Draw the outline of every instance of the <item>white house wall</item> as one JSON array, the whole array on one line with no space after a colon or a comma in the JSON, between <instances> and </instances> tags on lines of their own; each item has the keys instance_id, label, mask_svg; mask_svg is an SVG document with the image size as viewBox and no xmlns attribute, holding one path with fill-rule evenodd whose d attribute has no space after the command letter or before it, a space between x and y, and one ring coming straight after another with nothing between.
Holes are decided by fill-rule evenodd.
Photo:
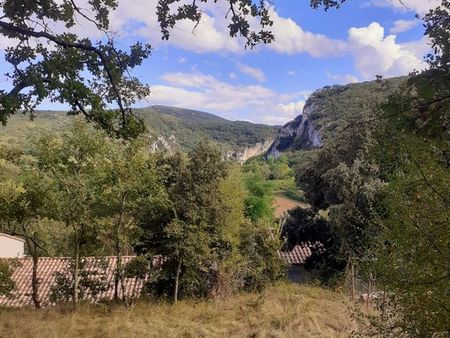
<instances>
[{"instance_id":1,"label":"white house wall","mask_svg":"<svg viewBox=\"0 0 450 338\"><path fill-rule=\"evenodd\" d=\"M1 235L0 236L0 258L10 258L23 257L24 255L24 242L21 240L8 237Z\"/></svg>"}]
</instances>

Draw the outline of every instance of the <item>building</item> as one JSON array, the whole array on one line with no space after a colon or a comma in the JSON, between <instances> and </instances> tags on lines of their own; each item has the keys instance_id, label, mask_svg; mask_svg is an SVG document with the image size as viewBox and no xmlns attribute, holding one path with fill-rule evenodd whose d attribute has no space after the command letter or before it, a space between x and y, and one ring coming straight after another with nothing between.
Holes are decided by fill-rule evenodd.
<instances>
[{"instance_id":1,"label":"building","mask_svg":"<svg viewBox=\"0 0 450 338\"><path fill-rule=\"evenodd\" d=\"M33 306L32 293L32 272L33 262L31 257L23 257L23 239L3 235L2 242L8 245L7 253L9 254L8 259L14 267L12 278L15 284L13 292L7 296L0 296L0 307L14 307ZM83 300L95 303L114 300L114 285L116 269L116 257L110 256L106 257L82 257L83 270L91 272L90 280L101 282L104 286L103 290L94 296L88 291L84 293ZM38 261L37 278L39 286L38 298L43 306L55 305L51 297L53 290L58 289L58 275L70 276L71 259L66 257L40 257ZM305 260L310 256L317 245L306 243L295 246L290 252L278 251L279 257L288 265L287 276L291 282L304 282L310 280L311 276L303 267ZM128 300L138 298L141 294L149 277L145 275L140 277L127 277L124 281L124 291L120 286L118 292L121 299L123 293ZM161 265L163 260L161 256L154 256L153 266ZM136 256L123 256L123 264L127 265Z\"/></svg>"},{"instance_id":2,"label":"building","mask_svg":"<svg viewBox=\"0 0 450 338\"><path fill-rule=\"evenodd\" d=\"M279 251L278 253L280 258L288 265L287 274L289 281L299 283L303 283L311 280L311 274L304 268L304 264L307 259L311 256L313 252L321 247L318 243L314 244L308 243L304 243L300 245L296 245L291 251Z\"/></svg>"},{"instance_id":3,"label":"building","mask_svg":"<svg viewBox=\"0 0 450 338\"><path fill-rule=\"evenodd\" d=\"M87 292L81 299L94 303L113 300L114 296L114 284L116 268L116 257L109 256L100 258L92 257L81 258L85 269L83 270L91 272L90 280L101 282L104 286L104 291L98 293L95 297ZM7 296L0 296L0 307L14 307L33 306L32 293L32 269L33 263L30 257L9 260L15 265L12 277L15 287L12 293ZM63 274L67 275L70 268L71 259L66 257L39 257L38 264L37 277L39 285L38 299L40 300L42 306L54 305L51 299L51 295L57 284L58 274ZM139 297L147 279L147 275L143 278L136 277L124 279L124 291L127 299L133 299ZM128 264L135 256L123 256L123 264ZM122 298L122 289L119 287L118 297Z\"/></svg>"},{"instance_id":4,"label":"building","mask_svg":"<svg viewBox=\"0 0 450 338\"><path fill-rule=\"evenodd\" d=\"M25 253L25 240L22 238L5 234L0 232L0 258L19 258L24 257Z\"/></svg>"}]
</instances>

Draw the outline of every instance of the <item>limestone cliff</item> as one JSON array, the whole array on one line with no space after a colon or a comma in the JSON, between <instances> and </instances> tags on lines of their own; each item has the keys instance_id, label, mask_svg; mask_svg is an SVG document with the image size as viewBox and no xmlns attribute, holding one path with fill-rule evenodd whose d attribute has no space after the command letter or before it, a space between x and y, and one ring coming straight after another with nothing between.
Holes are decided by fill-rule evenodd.
<instances>
[{"instance_id":1,"label":"limestone cliff","mask_svg":"<svg viewBox=\"0 0 450 338\"><path fill-rule=\"evenodd\" d=\"M256 143L254 146L242 148L234 151L227 152L227 158L232 158L237 160L238 162L243 163L249 159L258 155L266 153L273 142L273 139L262 142Z\"/></svg>"},{"instance_id":2,"label":"limestone cliff","mask_svg":"<svg viewBox=\"0 0 450 338\"><path fill-rule=\"evenodd\" d=\"M309 115L317 111L319 105L316 100L313 98L307 101L302 114L296 117L293 121L289 122L280 129L276 138L270 146L266 156L269 158L277 158L284 152L295 149L310 149L319 147L323 144L321 135L317 127L315 127L314 122L309 119Z\"/></svg>"}]
</instances>

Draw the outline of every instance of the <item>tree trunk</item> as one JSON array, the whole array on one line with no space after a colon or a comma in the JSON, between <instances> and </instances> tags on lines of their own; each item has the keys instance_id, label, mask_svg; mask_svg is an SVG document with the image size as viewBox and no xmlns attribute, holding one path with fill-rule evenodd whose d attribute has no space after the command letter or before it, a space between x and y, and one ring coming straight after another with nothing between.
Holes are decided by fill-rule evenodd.
<instances>
[{"instance_id":1,"label":"tree trunk","mask_svg":"<svg viewBox=\"0 0 450 338\"><path fill-rule=\"evenodd\" d=\"M37 309L41 308L41 303L39 299L39 290L38 271L39 257L38 252L37 245L27 238L26 243L28 250L32 257L32 276L31 280L32 290L32 300L34 305Z\"/></svg>"},{"instance_id":2,"label":"tree trunk","mask_svg":"<svg viewBox=\"0 0 450 338\"><path fill-rule=\"evenodd\" d=\"M39 299L39 283L37 274L38 270L39 258L38 256L34 251L32 259L33 260L32 275L32 298L34 305L37 309L41 308L41 303Z\"/></svg>"},{"instance_id":3,"label":"tree trunk","mask_svg":"<svg viewBox=\"0 0 450 338\"><path fill-rule=\"evenodd\" d=\"M352 299L354 302L355 298L355 272L354 265L355 264L351 263L351 289Z\"/></svg>"},{"instance_id":4,"label":"tree trunk","mask_svg":"<svg viewBox=\"0 0 450 338\"><path fill-rule=\"evenodd\" d=\"M75 240L76 241L75 246L75 262L73 274L73 281L74 279L73 286L73 303L74 307L76 307L79 300L79 294L78 290L79 286L79 270L80 252L80 248L77 234Z\"/></svg>"},{"instance_id":5,"label":"tree trunk","mask_svg":"<svg viewBox=\"0 0 450 338\"><path fill-rule=\"evenodd\" d=\"M181 270L181 264L182 264L181 260L180 260L177 267L175 282L174 297L174 303L177 303L178 297L179 279L180 274Z\"/></svg>"},{"instance_id":6,"label":"tree trunk","mask_svg":"<svg viewBox=\"0 0 450 338\"><path fill-rule=\"evenodd\" d=\"M125 300L125 293L123 279L123 267L122 256L120 246L120 244L117 244L116 249L116 270L115 274L114 295L114 299L117 301L119 298L119 282L122 290L122 299Z\"/></svg>"}]
</instances>

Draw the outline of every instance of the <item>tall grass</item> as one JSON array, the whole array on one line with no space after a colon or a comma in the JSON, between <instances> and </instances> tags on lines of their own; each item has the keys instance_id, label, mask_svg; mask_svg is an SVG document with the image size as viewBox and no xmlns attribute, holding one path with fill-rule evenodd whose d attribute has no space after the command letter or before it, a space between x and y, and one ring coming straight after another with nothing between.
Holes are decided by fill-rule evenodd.
<instances>
[{"instance_id":1,"label":"tall grass","mask_svg":"<svg viewBox=\"0 0 450 338\"><path fill-rule=\"evenodd\" d=\"M356 324L351 318L344 296L318 287L280 284L260 294L242 294L219 302L210 300L194 301L182 301L175 305L143 301L128 308L120 306L115 307L82 305L74 312L57 309L46 309L38 311L30 309L4 310L0 312L0 337L16 338L107 337L316 337L349 337Z\"/></svg>"}]
</instances>

